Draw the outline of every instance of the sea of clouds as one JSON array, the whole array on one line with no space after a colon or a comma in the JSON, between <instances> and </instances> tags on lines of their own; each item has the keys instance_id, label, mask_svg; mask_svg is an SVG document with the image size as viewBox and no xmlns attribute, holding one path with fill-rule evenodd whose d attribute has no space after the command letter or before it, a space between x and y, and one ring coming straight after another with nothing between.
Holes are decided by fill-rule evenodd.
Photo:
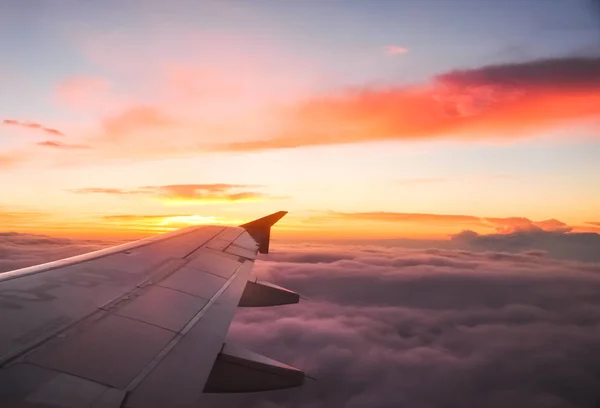
<instances>
[{"instance_id":1,"label":"sea of clouds","mask_svg":"<svg viewBox=\"0 0 600 408\"><path fill-rule=\"evenodd\" d=\"M450 241L415 241L405 240L304 243L272 242L272 253L256 263L255 272L260 278L293 289L309 299L299 304L272 308L240 309L231 327L227 340L305 370L317 379L300 388L264 393L229 395L207 395L204 404L210 407L418 407L596 407L600 397L600 235L526 231L507 235L482 236L472 233L459 234ZM0 233L0 272L96 249L108 244L100 241L79 241L24 234Z\"/></svg>"}]
</instances>

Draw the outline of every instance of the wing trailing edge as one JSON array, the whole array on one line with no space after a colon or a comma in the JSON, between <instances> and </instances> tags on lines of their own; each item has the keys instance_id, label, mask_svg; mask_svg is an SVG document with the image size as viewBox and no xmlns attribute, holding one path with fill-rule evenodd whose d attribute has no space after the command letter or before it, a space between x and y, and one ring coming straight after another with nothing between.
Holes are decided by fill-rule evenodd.
<instances>
[{"instance_id":1,"label":"wing trailing edge","mask_svg":"<svg viewBox=\"0 0 600 408\"><path fill-rule=\"evenodd\" d=\"M270 232L272 226L288 213L286 211L280 211L247 223L239 226L246 230L259 245L258 249L260 253L265 254L269 253Z\"/></svg>"}]
</instances>

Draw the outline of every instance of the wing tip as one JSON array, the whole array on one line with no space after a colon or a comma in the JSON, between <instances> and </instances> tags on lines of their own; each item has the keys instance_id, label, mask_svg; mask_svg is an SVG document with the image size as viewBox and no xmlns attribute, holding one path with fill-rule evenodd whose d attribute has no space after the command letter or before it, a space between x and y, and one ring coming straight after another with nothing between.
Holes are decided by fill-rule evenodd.
<instances>
[{"instance_id":1,"label":"wing tip","mask_svg":"<svg viewBox=\"0 0 600 408\"><path fill-rule=\"evenodd\" d=\"M270 232L271 227L287 214L287 211L279 211L274 213L241 225L239 226L243 228L256 240L259 245L259 253L267 254L269 250Z\"/></svg>"}]
</instances>

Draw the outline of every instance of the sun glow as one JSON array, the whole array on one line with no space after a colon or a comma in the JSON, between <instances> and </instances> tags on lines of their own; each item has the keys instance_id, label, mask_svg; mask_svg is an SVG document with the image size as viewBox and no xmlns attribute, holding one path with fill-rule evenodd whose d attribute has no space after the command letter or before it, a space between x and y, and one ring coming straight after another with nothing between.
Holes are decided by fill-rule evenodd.
<instances>
[{"instance_id":1,"label":"sun glow","mask_svg":"<svg viewBox=\"0 0 600 408\"><path fill-rule=\"evenodd\" d=\"M174 225L179 226L183 224L192 225L215 224L225 224L227 223L212 216L188 215L182 215L180 216L170 216L163 219L156 223L156 225L167 226L172 226Z\"/></svg>"}]
</instances>

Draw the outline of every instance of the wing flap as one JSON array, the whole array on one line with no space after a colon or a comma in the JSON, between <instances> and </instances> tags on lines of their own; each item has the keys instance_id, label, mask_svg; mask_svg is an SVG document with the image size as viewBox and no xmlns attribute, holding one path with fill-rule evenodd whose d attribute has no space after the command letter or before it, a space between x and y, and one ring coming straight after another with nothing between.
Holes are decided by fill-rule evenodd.
<instances>
[{"instance_id":1,"label":"wing flap","mask_svg":"<svg viewBox=\"0 0 600 408\"><path fill-rule=\"evenodd\" d=\"M232 393L264 391L295 387L303 384L306 375L301 370L253 352L226 343L223 347L216 360L204 389L208 393Z\"/></svg>"},{"instance_id":2,"label":"wing flap","mask_svg":"<svg viewBox=\"0 0 600 408\"><path fill-rule=\"evenodd\" d=\"M298 303L300 298L299 294L282 287L267 282L255 281L248 281L238 305L240 307L263 307L274 306Z\"/></svg>"}]
</instances>

